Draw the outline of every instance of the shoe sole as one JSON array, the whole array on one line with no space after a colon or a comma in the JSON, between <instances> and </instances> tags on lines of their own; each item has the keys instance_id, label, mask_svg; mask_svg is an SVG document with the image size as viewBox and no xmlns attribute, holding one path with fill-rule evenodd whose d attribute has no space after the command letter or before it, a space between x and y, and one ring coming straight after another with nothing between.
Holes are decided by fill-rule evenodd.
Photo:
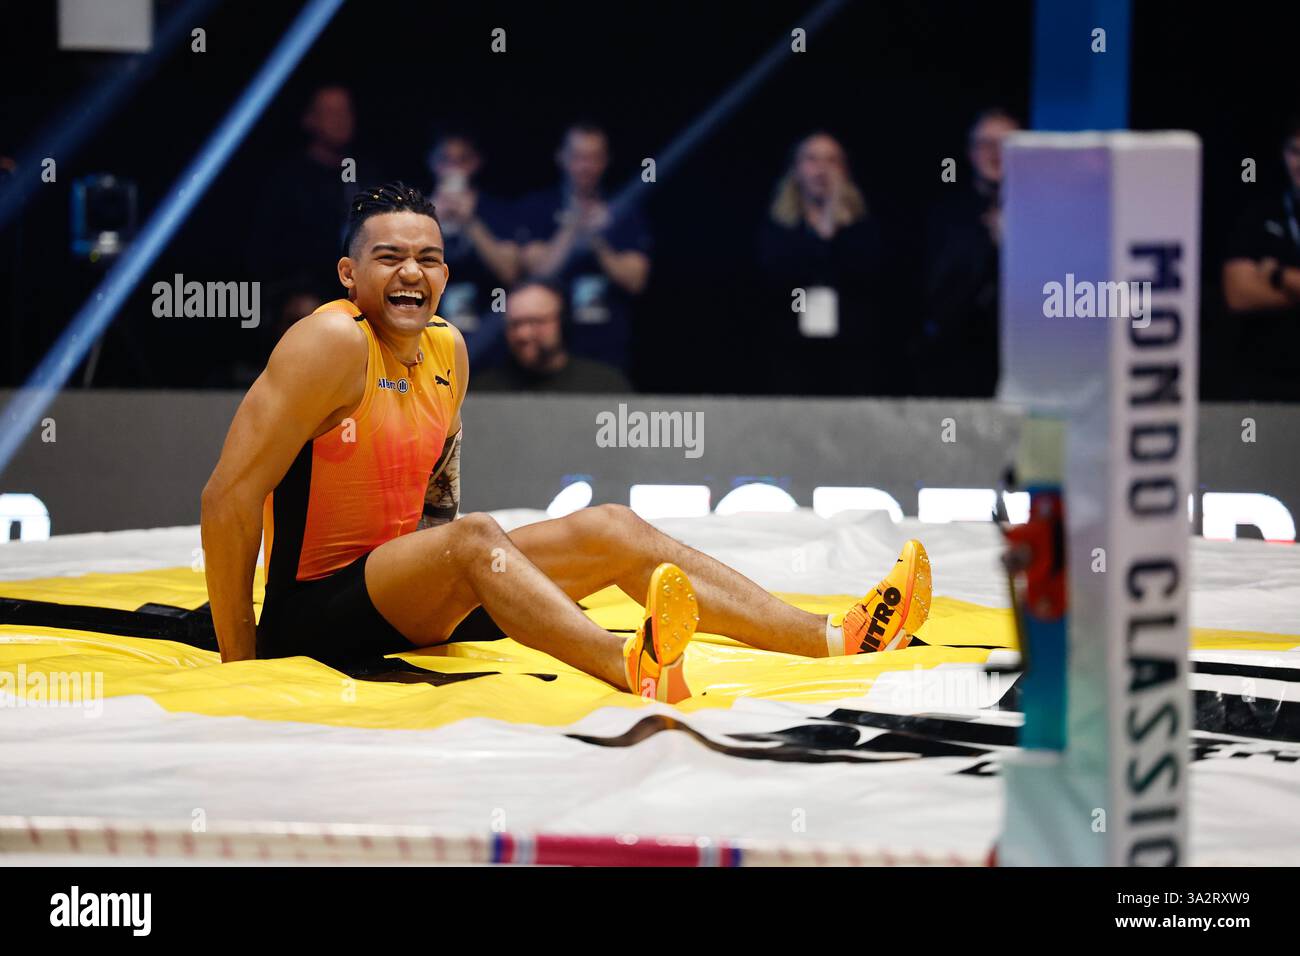
<instances>
[{"instance_id":1,"label":"shoe sole","mask_svg":"<svg viewBox=\"0 0 1300 956\"><path fill-rule=\"evenodd\" d=\"M648 590L645 625L652 642L652 654L662 669L670 666L678 660L693 637L698 623L698 602L688 578L676 565L665 563L659 565L652 574Z\"/></svg>"},{"instance_id":2,"label":"shoe sole","mask_svg":"<svg viewBox=\"0 0 1300 956\"><path fill-rule=\"evenodd\" d=\"M907 586L901 606L906 609L901 630L913 633L921 627L927 619L931 599L930 570L930 560L923 546L918 540L912 539L906 543L904 549L907 571ZM916 600L918 577L925 577L925 600ZM913 615L919 609L919 615Z\"/></svg>"}]
</instances>

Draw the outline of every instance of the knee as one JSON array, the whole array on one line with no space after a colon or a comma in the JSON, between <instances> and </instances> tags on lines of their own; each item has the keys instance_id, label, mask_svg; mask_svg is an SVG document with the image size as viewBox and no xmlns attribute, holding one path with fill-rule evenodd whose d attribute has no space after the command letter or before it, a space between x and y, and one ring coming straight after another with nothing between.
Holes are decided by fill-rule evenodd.
<instances>
[{"instance_id":1,"label":"knee","mask_svg":"<svg viewBox=\"0 0 1300 956\"><path fill-rule=\"evenodd\" d=\"M596 513L596 519L605 529L624 529L645 523L629 506L616 503L607 503L586 510Z\"/></svg>"},{"instance_id":2,"label":"knee","mask_svg":"<svg viewBox=\"0 0 1300 956\"><path fill-rule=\"evenodd\" d=\"M477 546L498 542L507 536L495 519L486 513L474 512L462 516L453 522L452 526L456 531L458 540L468 545Z\"/></svg>"},{"instance_id":3,"label":"knee","mask_svg":"<svg viewBox=\"0 0 1300 956\"><path fill-rule=\"evenodd\" d=\"M637 524L643 521L626 505L612 503L592 506L573 513L570 518L573 522L581 540L590 542L594 540L617 541L626 542Z\"/></svg>"}]
</instances>

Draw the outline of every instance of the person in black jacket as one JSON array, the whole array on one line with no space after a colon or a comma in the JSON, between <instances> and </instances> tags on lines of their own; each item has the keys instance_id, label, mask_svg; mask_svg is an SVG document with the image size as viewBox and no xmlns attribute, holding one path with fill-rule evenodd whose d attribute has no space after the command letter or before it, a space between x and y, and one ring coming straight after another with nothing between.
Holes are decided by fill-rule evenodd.
<instances>
[{"instance_id":1,"label":"person in black jacket","mask_svg":"<svg viewBox=\"0 0 1300 956\"><path fill-rule=\"evenodd\" d=\"M1300 401L1300 276L1300 113L1288 120L1282 144L1282 159L1287 175L1284 188L1244 209L1230 238L1222 271L1224 296L1230 321L1235 325L1237 344L1229 372L1233 397L1266 400Z\"/></svg>"},{"instance_id":2,"label":"person in black jacket","mask_svg":"<svg viewBox=\"0 0 1300 956\"><path fill-rule=\"evenodd\" d=\"M968 152L971 173L949 188L957 191L931 211L928 224L921 336L914 348L913 367L926 369L924 394L989 398L994 394L999 374L998 301L1001 224L1002 141L1020 127L1015 118L1002 109L992 109L979 114L969 131Z\"/></svg>"},{"instance_id":3,"label":"person in black jacket","mask_svg":"<svg viewBox=\"0 0 1300 956\"><path fill-rule=\"evenodd\" d=\"M883 248L876 222L870 216L861 190L852 178L846 153L840 142L827 132L815 132L795 144L789 169L778 184L770 210L759 236L759 256L765 290L764 314L775 323L769 343L773 350L770 392L789 394L877 394L890 392L891 370L874 363L865 364L862 350L883 324L877 297Z\"/></svg>"}]
</instances>

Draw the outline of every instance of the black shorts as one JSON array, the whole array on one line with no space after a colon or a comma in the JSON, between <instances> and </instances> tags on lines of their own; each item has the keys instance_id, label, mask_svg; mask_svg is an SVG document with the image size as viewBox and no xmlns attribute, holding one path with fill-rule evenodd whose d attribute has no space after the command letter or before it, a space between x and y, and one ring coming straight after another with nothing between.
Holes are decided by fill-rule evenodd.
<instances>
[{"instance_id":1,"label":"black shorts","mask_svg":"<svg viewBox=\"0 0 1300 956\"><path fill-rule=\"evenodd\" d=\"M369 552L330 576L312 581L294 582L285 588L267 590L257 630L257 655L258 659L307 656L340 670L352 670L357 664L395 653L416 650L416 646L384 619L372 602L365 585L365 566ZM455 629L448 642L497 640L505 636L481 606L473 610Z\"/></svg>"},{"instance_id":2,"label":"black shorts","mask_svg":"<svg viewBox=\"0 0 1300 956\"><path fill-rule=\"evenodd\" d=\"M334 574L317 580L293 583L285 588L267 591L257 629L257 658L311 657L333 667L344 669L362 661L398 652L415 650L415 646L383 618L372 602L365 585L365 554Z\"/></svg>"}]
</instances>

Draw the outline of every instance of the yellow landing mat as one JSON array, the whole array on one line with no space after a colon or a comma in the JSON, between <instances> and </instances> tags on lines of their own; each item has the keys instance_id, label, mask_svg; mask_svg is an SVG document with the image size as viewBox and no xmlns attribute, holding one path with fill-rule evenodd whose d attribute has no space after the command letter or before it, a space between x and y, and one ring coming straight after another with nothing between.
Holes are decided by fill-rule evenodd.
<instances>
[{"instance_id":1,"label":"yellow landing mat","mask_svg":"<svg viewBox=\"0 0 1300 956\"><path fill-rule=\"evenodd\" d=\"M12 674L0 687L15 687L18 676L69 674L103 674L103 697L146 695L168 711L369 728L426 729L473 717L551 726L566 726L602 706L647 707L652 705L513 640L455 644L399 656L410 663L446 675L480 675L437 686L356 680L306 658L220 664L218 655L172 642L40 627L0 626L0 680ZM682 712L729 707L739 697L806 702L831 701L864 696L880 673L930 668L949 663L984 663L992 649L1016 646L1010 612L938 596L919 636L929 645L890 653L816 660L758 650L719 636L700 634L687 652L686 675L696 696L677 706ZM149 601L193 609L208 600L203 575L187 567L126 574L100 574L0 583L0 596L132 610ZM1197 629L1192 642L1196 649L1284 651L1300 643L1296 636ZM639 624L640 607L614 587L584 600L589 616L604 628L631 631ZM831 613L857 596L782 594L783 599L812 612ZM260 573L254 599L261 600Z\"/></svg>"}]
</instances>

